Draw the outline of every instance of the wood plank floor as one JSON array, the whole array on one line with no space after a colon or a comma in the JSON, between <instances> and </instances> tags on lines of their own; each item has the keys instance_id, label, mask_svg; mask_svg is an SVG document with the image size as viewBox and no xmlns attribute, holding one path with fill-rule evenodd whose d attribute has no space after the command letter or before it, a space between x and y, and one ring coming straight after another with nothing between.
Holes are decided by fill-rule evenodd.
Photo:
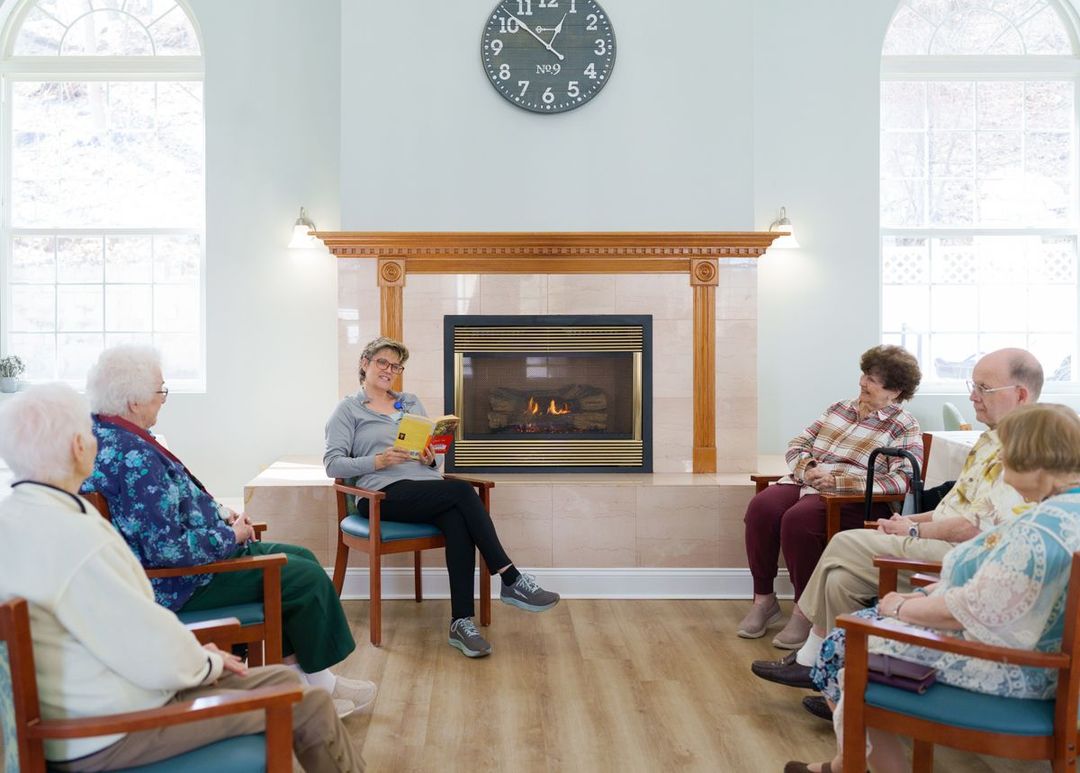
<instances>
[{"instance_id":1,"label":"wood plank floor","mask_svg":"<svg viewBox=\"0 0 1080 773\"><path fill-rule=\"evenodd\" d=\"M446 643L450 606L448 600L384 602L384 646L376 650L368 642L366 601L345 602L359 647L341 669L343 674L375 680L381 688L374 708L345 722L361 746L370 771L517 771L780 771L788 759L821 760L833 755L832 726L802 711L800 699L809 693L764 682L749 673L750 660L780 656L767 639L744 641L732 633L748 602L737 601L645 601L569 600L537 616L495 602L493 625L484 631L495 650L490 657L470 661ZM1044 764L1010 762L938 748L935 770L963 773L1049 770Z\"/></svg>"}]
</instances>

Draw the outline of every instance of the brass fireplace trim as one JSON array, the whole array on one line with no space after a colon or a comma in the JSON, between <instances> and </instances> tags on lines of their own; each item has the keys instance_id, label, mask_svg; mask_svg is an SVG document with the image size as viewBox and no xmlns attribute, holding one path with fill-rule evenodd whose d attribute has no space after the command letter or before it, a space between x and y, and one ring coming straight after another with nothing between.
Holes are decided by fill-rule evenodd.
<instances>
[{"instance_id":1,"label":"brass fireplace trim","mask_svg":"<svg viewBox=\"0 0 1080 773\"><path fill-rule=\"evenodd\" d=\"M644 443L640 440L574 440L524 440L456 440L454 446L455 464L464 467L579 467L641 467L644 459Z\"/></svg>"},{"instance_id":2,"label":"brass fireplace trim","mask_svg":"<svg viewBox=\"0 0 1080 773\"><path fill-rule=\"evenodd\" d=\"M644 350L644 329L640 326L623 325L611 326L471 326L457 328L454 332L454 350L474 352L502 352L541 353L557 351L640 352Z\"/></svg>"}]
</instances>

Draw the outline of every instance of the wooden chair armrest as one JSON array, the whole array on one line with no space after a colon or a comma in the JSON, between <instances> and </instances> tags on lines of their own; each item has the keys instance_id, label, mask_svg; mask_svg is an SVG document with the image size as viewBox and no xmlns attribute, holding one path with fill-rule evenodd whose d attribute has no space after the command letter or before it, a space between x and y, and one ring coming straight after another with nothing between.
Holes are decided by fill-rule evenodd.
<instances>
[{"instance_id":1,"label":"wooden chair armrest","mask_svg":"<svg viewBox=\"0 0 1080 773\"><path fill-rule=\"evenodd\" d=\"M906 558L888 555L880 555L873 559L874 566L880 569L886 568L903 571L922 572L940 572L942 566L941 562L923 560Z\"/></svg>"},{"instance_id":2,"label":"wooden chair armrest","mask_svg":"<svg viewBox=\"0 0 1080 773\"><path fill-rule=\"evenodd\" d=\"M819 492L821 497L826 503L833 502L840 505L851 504L862 504L865 500L865 492L860 492L845 490L823 490ZM906 494L876 494L872 495L872 503L882 503L903 502L906 496Z\"/></svg>"},{"instance_id":3,"label":"wooden chair armrest","mask_svg":"<svg viewBox=\"0 0 1080 773\"><path fill-rule=\"evenodd\" d=\"M925 573L920 573L913 574L909 579L910 584L914 587L925 587L940 582L940 575Z\"/></svg>"},{"instance_id":4,"label":"wooden chair armrest","mask_svg":"<svg viewBox=\"0 0 1080 773\"><path fill-rule=\"evenodd\" d=\"M58 720L41 720L28 726L27 731L32 739L68 739L120 733L127 733L199 721L255 710L286 708L302 699L303 693L299 687L277 687L230 693L223 695L170 704L154 709L95 717Z\"/></svg>"},{"instance_id":5,"label":"wooden chair armrest","mask_svg":"<svg viewBox=\"0 0 1080 773\"><path fill-rule=\"evenodd\" d=\"M286 554L268 554L270 555L246 556L196 566L180 567L167 567L149 568L145 570L148 577L158 578L253 570L263 570L271 567L284 565L287 560Z\"/></svg>"},{"instance_id":6,"label":"wooden chair armrest","mask_svg":"<svg viewBox=\"0 0 1080 773\"><path fill-rule=\"evenodd\" d=\"M261 537L263 533L267 530L268 524L264 522L252 522L251 525L254 532L256 542L257 541L261 541Z\"/></svg>"},{"instance_id":7,"label":"wooden chair armrest","mask_svg":"<svg viewBox=\"0 0 1080 773\"><path fill-rule=\"evenodd\" d=\"M448 480L459 480L469 483L478 489L489 489L493 488L495 484L494 481L457 474L447 474L443 477Z\"/></svg>"},{"instance_id":8,"label":"wooden chair armrest","mask_svg":"<svg viewBox=\"0 0 1080 773\"><path fill-rule=\"evenodd\" d=\"M358 487L346 485L341 479L336 479L334 485L335 491L350 494L364 498L370 501L383 500L386 496L385 492L360 488Z\"/></svg>"},{"instance_id":9,"label":"wooden chair armrest","mask_svg":"<svg viewBox=\"0 0 1080 773\"><path fill-rule=\"evenodd\" d=\"M946 636L919 629L898 629L886 622L868 620L848 614L837 616L836 624L845 629L849 638L854 636L865 637L870 635L937 650L1007 664L1056 669L1062 669L1069 665L1070 657L1062 653L1048 653L1003 647Z\"/></svg>"},{"instance_id":10,"label":"wooden chair armrest","mask_svg":"<svg viewBox=\"0 0 1080 773\"><path fill-rule=\"evenodd\" d=\"M239 619L235 617L227 617L185 624L186 628L193 633L200 644L205 644L215 642L221 639L234 636L239 633L241 626Z\"/></svg>"}]
</instances>

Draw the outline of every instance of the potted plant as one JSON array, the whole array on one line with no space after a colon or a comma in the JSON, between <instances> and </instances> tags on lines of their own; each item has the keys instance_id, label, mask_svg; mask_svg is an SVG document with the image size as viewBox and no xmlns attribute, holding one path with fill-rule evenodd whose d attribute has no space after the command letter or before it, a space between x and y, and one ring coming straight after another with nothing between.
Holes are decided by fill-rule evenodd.
<instances>
[{"instance_id":1,"label":"potted plant","mask_svg":"<svg viewBox=\"0 0 1080 773\"><path fill-rule=\"evenodd\" d=\"M11 393L17 391L18 383L18 376L24 372L26 367L22 359L15 355L12 355L0 358L0 392Z\"/></svg>"}]
</instances>

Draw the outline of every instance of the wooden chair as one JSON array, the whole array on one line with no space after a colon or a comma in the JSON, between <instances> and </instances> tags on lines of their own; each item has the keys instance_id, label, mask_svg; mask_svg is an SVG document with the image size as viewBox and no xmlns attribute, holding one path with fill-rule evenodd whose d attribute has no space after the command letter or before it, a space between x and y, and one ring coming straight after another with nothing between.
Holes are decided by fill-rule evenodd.
<instances>
[{"instance_id":1,"label":"wooden chair","mask_svg":"<svg viewBox=\"0 0 1080 773\"><path fill-rule=\"evenodd\" d=\"M421 551L445 547L446 541L441 531L433 525L383 521L381 517L381 502L386 496L384 492L359 488L342 479L335 479L334 489L336 493L339 527L333 581L339 596L342 592L350 548L368 553L369 563L369 625L370 639L373 646L381 646L381 579L382 557L391 554L412 552L414 556L414 585L416 602L422 602L422 580ZM491 578L482 556L479 561L480 618L481 625L489 625L491 620ZM490 490L495 486L492 481L454 475L445 475L446 480L463 480L474 486L485 508L490 511ZM359 516L354 497L360 497L368 501L368 517Z\"/></svg>"},{"instance_id":2,"label":"wooden chair","mask_svg":"<svg viewBox=\"0 0 1080 773\"><path fill-rule=\"evenodd\" d=\"M189 627L208 621L212 623L221 618L237 618L241 624L239 629L222 632L213 627L203 630L193 627L193 631L202 643L211 641L224 649L240 644L248 645L248 663L253 666L281 663L282 656L281 569L288 559L284 554L247 556L188 567L144 568L150 579L253 570L261 571L263 579L263 602L233 605L205 610L176 613L178 618ZM92 503L101 515L111 522L111 516L106 498L98 491L81 495ZM264 523L258 533L266 530Z\"/></svg>"},{"instance_id":3,"label":"wooden chair","mask_svg":"<svg viewBox=\"0 0 1080 773\"><path fill-rule=\"evenodd\" d=\"M914 772L927 773L933 769L933 746L939 744L978 753L1024 760L1049 760L1055 773L1076 770L1078 734L1077 720L1080 691L1080 636L1077 629L1080 616L1080 552L1073 556L1065 613L1065 629L1060 653L1046 653L995 646L918 630L897 630L885 624L848 615L839 615L837 623L846 630L844 697L843 770L866 770L865 728L873 727L914 738ZM1026 700L981 694L938 683L921 695L867 681L868 637L872 635L965 656L1014 665L1057 670L1058 688L1055 700Z\"/></svg>"},{"instance_id":4,"label":"wooden chair","mask_svg":"<svg viewBox=\"0 0 1080 773\"><path fill-rule=\"evenodd\" d=\"M841 529L841 507L867 501L866 494L862 492L834 491L822 491L821 495L826 511L826 532L827 540L831 540ZM755 494L761 493L769 485L785 477L778 475L750 475L751 480L755 483ZM868 503L903 503L908 494L873 494ZM928 463L933 436L929 433L923 433L923 471ZM865 528L877 528L876 521L865 521Z\"/></svg>"},{"instance_id":5,"label":"wooden chair","mask_svg":"<svg viewBox=\"0 0 1080 773\"><path fill-rule=\"evenodd\" d=\"M43 745L44 739L71 739L132 732L199 721L256 710L266 713L266 730L264 734L240 736L219 741L170 759L139 767L139 770L224 770L223 761L229 759L228 771L267 771L271 773L292 773L292 705L303 697L300 688L267 688L172 704L153 709L99 717L43 721L40 712L27 601L16 597L0 605L0 707L3 711L0 721L3 731L2 743L9 773L44 773L47 768Z\"/></svg>"},{"instance_id":6,"label":"wooden chair","mask_svg":"<svg viewBox=\"0 0 1080 773\"><path fill-rule=\"evenodd\" d=\"M879 570L878 599L882 598L888 593L898 590L899 571L913 572L910 582L913 587L922 587L936 582L940 579L938 575L941 569L941 563L888 555L874 557L873 563Z\"/></svg>"}]
</instances>

